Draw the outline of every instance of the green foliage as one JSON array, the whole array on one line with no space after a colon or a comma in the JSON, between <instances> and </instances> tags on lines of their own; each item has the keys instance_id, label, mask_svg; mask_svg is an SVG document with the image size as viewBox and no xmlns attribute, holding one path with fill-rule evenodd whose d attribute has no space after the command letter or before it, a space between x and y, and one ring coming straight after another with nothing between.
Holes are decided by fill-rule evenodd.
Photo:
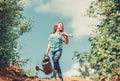
<instances>
[{"instance_id":1,"label":"green foliage","mask_svg":"<svg viewBox=\"0 0 120 81\"><path fill-rule=\"evenodd\" d=\"M36 70L29 69L25 70L26 69L21 69L20 72L20 74L24 75L33 76L38 76L38 72L34 71Z\"/></svg>"},{"instance_id":2,"label":"green foliage","mask_svg":"<svg viewBox=\"0 0 120 81\"><path fill-rule=\"evenodd\" d=\"M6 68L10 66L11 65L21 66L18 64L21 63L25 63L25 61L20 60L20 54L18 49L18 45L17 38L18 40L20 36L24 33L30 31L31 27L31 25L29 21L27 20L26 19L22 14L23 8L22 1L20 0L0 0L0 68ZM26 62L28 61L27 59Z\"/></svg>"},{"instance_id":3,"label":"green foliage","mask_svg":"<svg viewBox=\"0 0 120 81\"><path fill-rule=\"evenodd\" d=\"M106 80L111 79L111 81L113 77L116 76L120 75L118 72L120 68L120 0L96 0L91 4L89 12L89 15L95 17L100 18L101 22L100 25L97 25L97 29L96 31L97 33L90 37L89 40L91 44L92 48L91 49L91 53L89 54L89 58L88 60L93 68L97 70L97 75L98 75L97 79L105 78Z\"/></svg>"},{"instance_id":4,"label":"green foliage","mask_svg":"<svg viewBox=\"0 0 120 81\"><path fill-rule=\"evenodd\" d=\"M88 52L80 53L77 51L75 51L74 54L74 59L76 57L80 66L78 70L81 74L80 77L87 78L88 78L88 77L93 79L95 75L94 76L95 71L95 69L94 72L90 72L93 71L93 69L91 68L89 63L88 60L89 53Z\"/></svg>"}]
</instances>

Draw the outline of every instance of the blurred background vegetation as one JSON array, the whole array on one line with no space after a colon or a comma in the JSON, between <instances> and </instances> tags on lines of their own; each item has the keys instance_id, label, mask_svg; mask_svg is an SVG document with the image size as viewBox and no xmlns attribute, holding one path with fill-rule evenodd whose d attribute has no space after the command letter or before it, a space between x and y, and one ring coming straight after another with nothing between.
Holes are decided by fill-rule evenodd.
<instances>
[{"instance_id":1,"label":"blurred background vegetation","mask_svg":"<svg viewBox=\"0 0 120 81\"><path fill-rule=\"evenodd\" d=\"M98 28L93 32L95 33L88 38L90 39L88 39L91 45L91 47L90 52L79 53L79 51L75 51L74 54L75 58L76 56L80 65L79 72L81 73L81 77L85 77L84 78L88 77L93 79L96 81L119 81L120 71L120 0L96 0L92 2L91 5L88 10L88 15L91 17L99 18L100 24L96 26ZM17 40L25 33L30 31L32 26L31 21L31 20L25 17L22 12L24 9L23 5L21 0L0 0L0 70L3 69L5 69L9 67L14 65L22 69L23 67L30 59L25 59L21 58L20 49L22 48L18 42ZM28 71L28 74L30 74L30 71Z\"/></svg>"},{"instance_id":2,"label":"blurred background vegetation","mask_svg":"<svg viewBox=\"0 0 120 81\"><path fill-rule=\"evenodd\" d=\"M0 0L0 70L3 69L5 69L12 66L17 66L17 67L22 69L22 67L30 60L28 59L24 59L21 57L20 50L22 48L18 42L17 40L26 32L29 32L30 31L32 26L31 22L32 21L21 14L23 14L22 12L24 8L21 0Z\"/></svg>"},{"instance_id":3,"label":"blurred background vegetation","mask_svg":"<svg viewBox=\"0 0 120 81\"><path fill-rule=\"evenodd\" d=\"M93 69L95 70L92 76L94 76L94 80L97 81L120 81L120 0L96 0L92 2L90 7L89 8L88 13L90 17L98 18L100 22L100 24L96 26L97 28L94 32L94 34L90 36L88 40L90 41L91 47L90 52L85 54L82 54L78 52L75 52L75 56L78 57L78 62L79 60L80 65L84 65L83 67L85 68L85 72L82 70L79 71L84 73L81 75L84 77L91 77L90 73L91 73L92 70L89 70L88 72L88 68ZM85 65L87 61L87 66ZM81 59L84 58L85 58L85 60Z\"/></svg>"}]
</instances>

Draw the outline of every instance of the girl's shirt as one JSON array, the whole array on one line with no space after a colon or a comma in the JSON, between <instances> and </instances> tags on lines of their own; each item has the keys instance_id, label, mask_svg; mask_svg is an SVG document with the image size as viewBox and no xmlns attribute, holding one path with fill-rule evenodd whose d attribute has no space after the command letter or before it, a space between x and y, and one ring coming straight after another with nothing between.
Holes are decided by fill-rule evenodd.
<instances>
[{"instance_id":1,"label":"girl's shirt","mask_svg":"<svg viewBox=\"0 0 120 81\"><path fill-rule=\"evenodd\" d=\"M49 39L49 40L51 43L51 51L56 51L60 49L62 49L64 40L65 40L63 36L60 35L62 34L55 32L57 33L54 33L50 34Z\"/></svg>"}]
</instances>

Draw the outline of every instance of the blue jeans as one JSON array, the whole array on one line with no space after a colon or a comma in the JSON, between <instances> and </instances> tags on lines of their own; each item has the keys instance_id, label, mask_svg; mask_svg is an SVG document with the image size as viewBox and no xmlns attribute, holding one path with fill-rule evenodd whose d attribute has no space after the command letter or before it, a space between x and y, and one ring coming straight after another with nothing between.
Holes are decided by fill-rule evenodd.
<instances>
[{"instance_id":1,"label":"blue jeans","mask_svg":"<svg viewBox=\"0 0 120 81\"><path fill-rule=\"evenodd\" d=\"M61 69L59 64L59 60L61 56L62 52L62 49L60 49L56 51L52 51L52 57L54 68L52 68L58 72L59 79L60 78L62 78L62 74ZM56 75L55 74L55 76L56 76Z\"/></svg>"}]
</instances>

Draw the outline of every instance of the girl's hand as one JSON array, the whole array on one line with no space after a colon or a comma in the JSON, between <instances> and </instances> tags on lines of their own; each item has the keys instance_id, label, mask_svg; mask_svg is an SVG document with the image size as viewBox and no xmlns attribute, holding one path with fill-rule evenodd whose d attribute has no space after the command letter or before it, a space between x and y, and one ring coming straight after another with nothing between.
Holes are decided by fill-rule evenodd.
<instances>
[{"instance_id":1,"label":"girl's hand","mask_svg":"<svg viewBox=\"0 0 120 81\"><path fill-rule=\"evenodd\" d=\"M62 32L62 35L65 36L73 37L73 35L69 34L65 33L67 32Z\"/></svg>"},{"instance_id":2,"label":"girl's hand","mask_svg":"<svg viewBox=\"0 0 120 81\"><path fill-rule=\"evenodd\" d=\"M62 32L63 37L64 36L68 36L66 32Z\"/></svg>"},{"instance_id":3,"label":"girl's hand","mask_svg":"<svg viewBox=\"0 0 120 81\"><path fill-rule=\"evenodd\" d=\"M48 56L48 53L46 52L45 51L44 56Z\"/></svg>"},{"instance_id":4,"label":"girl's hand","mask_svg":"<svg viewBox=\"0 0 120 81\"><path fill-rule=\"evenodd\" d=\"M74 36L70 34L67 36L73 37L74 37Z\"/></svg>"}]
</instances>

